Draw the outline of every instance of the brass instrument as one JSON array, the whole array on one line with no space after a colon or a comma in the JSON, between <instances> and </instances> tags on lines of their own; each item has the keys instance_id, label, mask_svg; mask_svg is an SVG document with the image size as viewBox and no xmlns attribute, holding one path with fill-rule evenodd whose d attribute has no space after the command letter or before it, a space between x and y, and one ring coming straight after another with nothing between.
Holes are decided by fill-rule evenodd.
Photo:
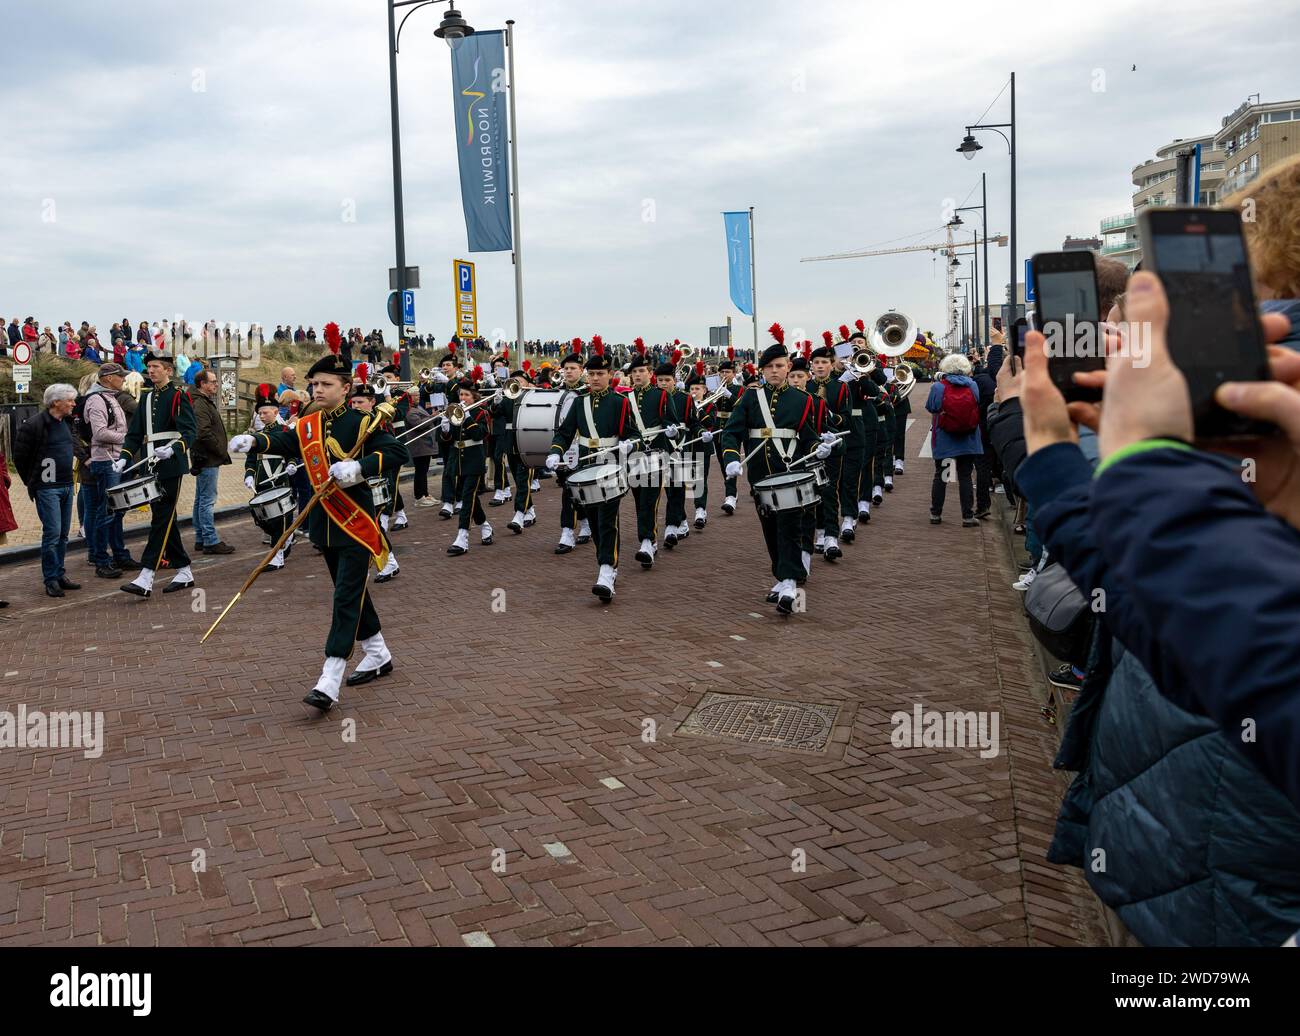
<instances>
[{"instance_id":1,"label":"brass instrument","mask_svg":"<svg viewBox=\"0 0 1300 1036\"><path fill-rule=\"evenodd\" d=\"M877 369L877 365L874 353L870 349L860 351L854 354L851 360L851 365L856 375L860 377L869 375Z\"/></svg>"},{"instance_id":2,"label":"brass instrument","mask_svg":"<svg viewBox=\"0 0 1300 1036\"><path fill-rule=\"evenodd\" d=\"M918 329L914 321L906 315L895 311L887 311L876 319L869 335L869 344L871 349L877 356L893 358L901 356L913 347L917 337Z\"/></svg>"},{"instance_id":3,"label":"brass instrument","mask_svg":"<svg viewBox=\"0 0 1300 1036\"><path fill-rule=\"evenodd\" d=\"M459 427L467 420L469 411L494 401L496 393L491 393L467 406L458 402L451 403L446 409L443 415L453 427ZM506 399L513 401L523 395L526 389L513 378L500 390Z\"/></svg>"},{"instance_id":4,"label":"brass instrument","mask_svg":"<svg viewBox=\"0 0 1300 1036\"><path fill-rule=\"evenodd\" d=\"M901 399L906 398L916 385L916 375L910 364L901 361L896 368L894 381L897 386L896 398Z\"/></svg>"},{"instance_id":5,"label":"brass instrument","mask_svg":"<svg viewBox=\"0 0 1300 1036\"><path fill-rule=\"evenodd\" d=\"M696 347L688 344L684 344L679 347L681 355L675 371L675 380L683 382L689 377L694 366L694 357L698 351Z\"/></svg>"}]
</instances>

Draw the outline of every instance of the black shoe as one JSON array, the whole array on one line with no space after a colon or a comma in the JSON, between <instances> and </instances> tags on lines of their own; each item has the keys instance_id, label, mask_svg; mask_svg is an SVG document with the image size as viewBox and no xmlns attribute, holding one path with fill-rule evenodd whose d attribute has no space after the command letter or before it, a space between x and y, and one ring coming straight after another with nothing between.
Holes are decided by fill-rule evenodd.
<instances>
[{"instance_id":1,"label":"black shoe","mask_svg":"<svg viewBox=\"0 0 1300 1036\"><path fill-rule=\"evenodd\" d=\"M724 513L730 516L734 514L735 510L734 506L726 503L722 504L722 509Z\"/></svg>"},{"instance_id":2,"label":"black shoe","mask_svg":"<svg viewBox=\"0 0 1300 1036\"><path fill-rule=\"evenodd\" d=\"M394 578L400 573L400 567L390 573L377 575L375 578L375 583L385 583L392 580Z\"/></svg>"},{"instance_id":3,"label":"black shoe","mask_svg":"<svg viewBox=\"0 0 1300 1036\"><path fill-rule=\"evenodd\" d=\"M776 591L770 591L766 596L766 603L773 604L777 603L779 595Z\"/></svg>"},{"instance_id":4,"label":"black shoe","mask_svg":"<svg viewBox=\"0 0 1300 1036\"><path fill-rule=\"evenodd\" d=\"M124 572L140 570L142 567L139 561L128 556L127 558L121 559L114 559L112 565Z\"/></svg>"},{"instance_id":5,"label":"black shoe","mask_svg":"<svg viewBox=\"0 0 1300 1036\"><path fill-rule=\"evenodd\" d=\"M857 520L859 524L868 524L871 519L870 511L860 511L857 516Z\"/></svg>"},{"instance_id":6,"label":"black shoe","mask_svg":"<svg viewBox=\"0 0 1300 1036\"><path fill-rule=\"evenodd\" d=\"M512 520L512 521L507 524L507 528L513 533L517 535L522 533L523 529L523 525Z\"/></svg>"},{"instance_id":7,"label":"black shoe","mask_svg":"<svg viewBox=\"0 0 1300 1036\"><path fill-rule=\"evenodd\" d=\"M843 556L843 553L838 546L832 546L824 550L824 559L828 562L834 562Z\"/></svg>"},{"instance_id":8,"label":"black shoe","mask_svg":"<svg viewBox=\"0 0 1300 1036\"><path fill-rule=\"evenodd\" d=\"M566 554L573 551L573 546L561 543L556 546L553 554L560 555Z\"/></svg>"},{"instance_id":9,"label":"black shoe","mask_svg":"<svg viewBox=\"0 0 1300 1036\"><path fill-rule=\"evenodd\" d=\"M452 517L454 512L451 510L444 509L439 510L439 518L442 520L448 520Z\"/></svg>"},{"instance_id":10,"label":"black shoe","mask_svg":"<svg viewBox=\"0 0 1300 1036\"><path fill-rule=\"evenodd\" d=\"M794 596L781 596L776 603L777 610L780 614L787 615L792 614L794 610L795 600Z\"/></svg>"},{"instance_id":11,"label":"black shoe","mask_svg":"<svg viewBox=\"0 0 1300 1036\"><path fill-rule=\"evenodd\" d=\"M589 535L585 536L578 536L576 539L576 543L579 545L584 545L590 542L591 537Z\"/></svg>"},{"instance_id":12,"label":"black shoe","mask_svg":"<svg viewBox=\"0 0 1300 1036\"><path fill-rule=\"evenodd\" d=\"M208 555L225 555L232 554L236 551L234 547L222 541L218 541L217 543L205 546L201 548L203 554Z\"/></svg>"},{"instance_id":13,"label":"black shoe","mask_svg":"<svg viewBox=\"0 0 1300 1036\"><path fill-rule=\"evenodd\" d=\"M189 589L195 585L194 580L181 583L173 580L164 587L162 593L167 594L183 590Z\"/></svg>"},{"instance_id":14,"label":"black shoe","mask_svg":"<svg viewBox=\"0 0 1300 1036\"><path fill-rule=\"evenodd\" d=\"M981 520L991 518L991 510L987 507L976 512L974 516L977 519Z\"/></svg>"},{"instance_id":15,"label":"black shoe","mask_svg":"<svg viewBox=\"0 0 1300 1036\"><path fill-rule=\"evenodd\" d=\"M1013 529L1014 533L1018 535L1026 535L1026 530L1024 523L1017 523Z\"/></svg>"},{"instance_id":16,"label":"black shoe","mask_svg":"<svg viewBox=\"0 0 1300 1036\"><path fill-rule=\"evenodd\" d=\"M666 534L664 542L664 547L670 550L674 548L678 542L678 538L676 534Z\"/></svg>"},{"instance_id":17,"label":"black shoe","mask_svg":"<svg viewBox=\"0 0 1300 1036\"><path fill-rule=\"evenodd\" d=\"M537 519L525 516L523 523L524 528L528 528L534 525Z\"/></svg>"},{"instance_id":18,"label":"black shoe","mask_svg":"<svg viewBox=\"0 0 1300 1036\"><path fill-rule=\"evenodd\" d=\"M930 524L935 525L940 524L942 520L940 516L931 514L929 518Z\"/></svg>"},{"instance_id":19,"label":"black shoe","mask_svg":"<svg viewBox=\"0 0 1300 1036\"><path fill-rule=\"evenodd\" d=\"M330 711L335 703L334 701L322 692L316 690L312 690L301 700L305 704L311 706L319 710L323 713Z\"/></svg>"},{"instance_id":20,"label":"black shoe","mask_svg":"<svg viewBox=\"0 0 1300 1036\"><path fill-rule=\"evenodd\" d=\"M962 527L978 527L980 524L978 520L972 517L962 519Z\"/></svg>"},{"instance_id":21,"label":"black shoe","mask_svg":"<svg viewBox=\"0 0 1300 1036\"><path fill-rule=\"evenodd\" d=\"M489 506L493 507L497 507L502 505L508 501L506 500L500 500L494 499L491 501L489 501Z\"/></svg>"},{"instance_id":22,"label":"black shoe","mask_svg":"<svg viewBox=\"0 0 1300 1036\"><path fill-rule=\"evenodd\" d=\"M144 588L133 582L129 582L120 585L119 589L130 594L145 598L151 596L151 590Z\"/></svg>"},{"instance_id":23,"label":"black shoe","mask_svg":"<svg viewBox=\"0 0 1300 1036\"><path fill-rule=\"evenodd\" d=\"M404 521L399 524L394 522L390 526L390 531L396 532L397 531L403 531L409 527L409 521Z\"/></svg>"},{"instance_id":24,"label":"black shoe","mask_svg":"<svg viewBox=\"0 0 1300 1036\"><path fill-rule=\"evenodd\" d=\"M488 546L492 545L493 541L493 536L489 535L488 537L480 540L480 546Z\"/></svg>"},{"instance_id":25,"label":"black shoe","mask_svg":"<svg viewBox=\"0 0 1300 1036\"><path fill-rule=\"evenodd\" d=\"M813 549L813 554L818 555L824 554L825 550L824 544L820 543L815 543Z\"/></svg>"},{"instance_id":26,"label":"black shoe","mask_svg":"<svg viewBox=\"0 0 1300 1036\"><path fill-rule=\"evenodd\" d=\"M841 541L852 544L855 539L855 532L852 526L841 530L840 537Z\"/></svg>"},{"instance_id":27,"label":"black shoe","mask_svg":"<svg viewBox=\"0 0 1300 1036\"><path fill-rule=\"evenodd\" d=\"M98 577L111 579L120 578L123 573L122 569L117 568L110 565L102 565L96 567L95 575Z\"/></svg>"},{"instance_id":28,"label":"black shoe","mask_svg":"<svg viewBox=\"0 0 1300 1036\"><path fill-rule=\"evenodd\" d=\"M467 547L462 547L454 543L447 548L447 554L451 556L459 556L467 553L468 549Z\"/></svg>"},{"instance_id":29,"label":"black shoe","mask_svg":"<svg viewBox=\"0 0 1300 1036\"><path fill-rule=\"evenodd\" d=\"M1066 664L1052 671L1048 676L1049 682L1054 686L1070 690L1080 690L1083 684L1083 678L1075 676L1070 665Z\"/></svg>"},{"instance_id":30,"label":"black shoe","mask_svg":"<svg viewBox=\"0 0 1300 1036\"><path fill-rule=\"evenodd\" d=\"M284 564L278 565L274 565L268 564L264 570L264 571L269 572L277 572L282 570L285 566Z\"/></svg>"},{"instance_id":31,"label":"black shoe","mask_svg":"<svg viewBox=\"0 0 1300 1036\"><path fill-rule=\"evenodd\" d=\"M698 530L703 529L706 523L706 519L700 519L698 518L694 520L694 527Z\"/></svg>"},{"instance_id":32,"label":"black shoe","mask_svg":"<svg viewBox=\"0 0 1300 1036\"><path fill-rule=\"evenodd\" d=\"M598 583L592 586L591 592L596 596L604 603L609 603L612 599L613 594L610 588Z\"/></svg>"},{"instance_id":33,"label":"black shoe","mask_svg":"<svg viewBox=\"0 0 1300 1036\"><path fill-rule=\"evenodd\" d=\"M61 576L58 580L60 587L65 590L76 590L81 589L81 585L69 579L65 576Z\"/></svg>"},{"instance_id":34,"label":"black shoe","mask_svg":"<svg viewBox=\"0 0 1300 1036\"><path fill-rule=\"evenodd\" d=\"M653 556L647 552L638 550L635 555L635 559L642 565L643 569L650 569L653 564Z\"/></svg>"},{"instance_id":35,"label":"black shoe","mask_svg":"<svg viewBox=\"0 0 1300 1036\"><path fill-rule=\"evenodd\" d=\"M892 493L894 487L893 487L892 482L884 484L884 489L886 493Z\"/></svg>"},{"instance_id":36,"label":"black shoe","mask_svg":"<svg viewBox=\"0 0 1300 1036\"><path fill-rule=\"evenodd\" d=\"M391 659L376 670L357 670L347 678L345 682L346 686L355 686L362 685L389 674L395 670Z\"/></svg>"},{"instance_id":37,"label":"black shoe","mask_svg":"<svg viewBox=\"0 0 1300 1036\"><path fill-rule=\"evenodd\" d=\"M45 583L45 591L48 596L56 598L61 598L65 596L64 591L57 581L49 581Z\"/></svg>"}]
</instances>

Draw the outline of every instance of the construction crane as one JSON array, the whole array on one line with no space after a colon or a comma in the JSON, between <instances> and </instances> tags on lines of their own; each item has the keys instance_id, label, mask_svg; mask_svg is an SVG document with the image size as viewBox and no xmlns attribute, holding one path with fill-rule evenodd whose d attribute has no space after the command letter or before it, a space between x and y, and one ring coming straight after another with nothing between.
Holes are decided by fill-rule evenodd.
<instances>
[{"instance_id":1,"label":"construction crane","mask_svg":"<svg viewBox=\"0 0 1300 1036\"><path fill-rule=\"evenodd\" d=\"M864 250L802 258L801 262L824 261L924 251L941 252L947 256L946 275L948 329L945 339L945 348L950 352L957 347L956 268L955 250L959 247L992 243L1005 248L1008 239L1006 235L997 235L984 239L978 239L972 242L953 242L953 223L945 225L946 242L915 245L892 248Z\"/></svg>"}]
</instances>

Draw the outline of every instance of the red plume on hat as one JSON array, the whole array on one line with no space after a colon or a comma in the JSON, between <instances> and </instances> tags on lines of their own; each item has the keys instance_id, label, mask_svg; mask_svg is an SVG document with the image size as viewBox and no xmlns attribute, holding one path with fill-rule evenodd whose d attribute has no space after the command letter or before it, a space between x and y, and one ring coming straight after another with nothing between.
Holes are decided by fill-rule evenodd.
<instances>
[{"instance_id":1,"label":"red plume on hat","mask_svg":"<svg viewBox=\"0 0 1300 1036\"><path fill-rule=\"evenodd\" d=\"M673 343L675 347L680 346L680 339L674 339Z\"/></svg>"},{"instance_id":2,"label":"red plume on hat","mask_svg":"<svg viewBox=\"0 0 1300 1036\"><path fill-rule=\"evenodd\" d=\"M639 336L634 339L634 345L638 354L644 356L646 351L646 347L642 337Z\"/></svg>"},{"instance_id":3,"label":"red plume on hat","mask_svg":"<svg viewBox=\"0 0 1300 1036\"><path fill-rule=\"evenodd\" d=\"M679 348L675 348L672 353L670 362L674 365L676 365L680 362L682 355L682 350Z\"/></svg>"},{"instance_id":4,"label":"red plume on hat","mask_svg":"<svg viewBox=\"0 0 1300 1036\"><path fill-rule=\"evenodd\" d=\"M703 359L697 361L694 368L695 374L701 377L705 375L707 368Z\"/></svg>"},{"instance_id":5,"label":"red plume on hat","mask_svg":"<svg viewBox=\"0 0 1300 1036\"><path fill-rule=\"evenodd\" d=\"M857 330L861 332L865 332L865 328L864 321L860 318L855 320L855 326Z\"/></svg>"},{"instance_id":6,"label":"red plume on hat","mask_svg":"<svg viewBox=\"0 0 1300 1036\"><path fill-rule=\"evenodd\" d=\"M773 323L768 330L778 344L784 344L784 330L779 323Z\"/></svg>"},{"instance_id":7,"label":"red plume on hat","mask_svg":"<svg viewBox=\"0 0 1300 1036\"><path fill-rule=\"evenodd\" d=\"M532 370L531 362L529 360L525 359L522 366L523 370L531 374Z\"/></svg>"},{"instance_id":8,"label":"red plume on hat","mask_svg":"<svg viewBox=\"0 0 1300 1036\"><path fill-rule=\"evenodd\" d=\"M457 350L457 342L453 339L448 342L447 347L449 351L454 354Z\"/></svg>"},{"instance_id":9,"label":"red plume on hat","mask_svg":"<svg viewBox=\"0 0 1300 1036\"><path fill-rule=\"evenodd\" d=\"M747 375L754 375L756 371L755 365L751 362L746 362L744 365L744 369Z\"/></svg>"},{"instance_id":10,"label":"red plume on hat","mask_svg":"<svg viewBox=\"0 0 1300 1036\"><path fill-rule=\"evenodd\" d=\"M570 343L572 350L576 353L580 353L584 347L584 341L579 337L574 337Z\"/></svg>"},{"instance_id":11,"label":"red plume on hat","mask_svg":"<svg viewBox=\"0 0 1300 1036\"><path fill-rule=\"evenodd\" d=\"M729 345L727 348L727 356L729 360L734 360L735 356L735 352L734 347Z\"/></svg>"},{"instance_id":12,"label":"red plume on hat","mask_svg":"<svg viewBox=\"0 0 1300 1036\"><path fill-rule=\"evenodd\" d=\"M509 362L509 347L504 347L501 354L503 360L508 366Z\"/></svg>"},{"instance_id":13,"label":"red plume on hat","mask_svg":"<svg viewBox=\"0 0 1300 1036\"><path fill-rule=\"evenodd\" d=\"M324 338L332 354L339 355L341 344L341 336L339 327L337 323L331 321L324 326Z\"/></svg>"},{"instance_id":14,"label":"red plume on hat","mask_svg":"<svg viewBox=\"0 0 1300 1036\"><path fill-rule=\"evenodd\" d=\"M825 346L831 346L833 343L833 335L831 331L825 330L822 335Z\"/></svg>"},{"instance_id":15,"label":"red plume on hat","mask_svg":"<svg viewBox=\"0 0 1300 1036\"><path fill-rule=\"evenodd\" d=\"M368 381L369 366L365 361L358 364L355 377L360 381L364 383Z\"/></svg>"},{"instance_id":16,"label":"red plume on hat","mask_svg":"<svg viewBox=\"0 0 1300 1036\"><path fill-rule=\"evenodd\" d=\"M802 343L802 353L805 359L810 359L813 343L809 340L807 340Z\"/></svg>"},{"instance_id":17,"label":"red plume on hat","mask_svg":"<svg viewBox=\"0 0 1300 1036\"><path fill-rule=\"evenodd\" d=\"M259 407L263 405L277 405L275 387L274 385L264 383L258 385L256 395L256 405Z\"/></svg>"},{"instance_id":18,"label":"red plume on hat","mask_svg":"<svg viewBox=\"0 0 1300 1036\"><path fill-rule=\"evenodd\" d=\"M484 372L481 364L476 364L471 373L472 378L476 383L482 380Z\"/></svg>"},{"instance_id":19,"label":"red plume on hat","mask_svg":"<svg viewBox=\"0 0 1300 1036\"><path fill-rule=\"evenodd\" d=\"M593 335L592 342L593 348L597 356L605 356L605 346L602 338L598 335Z\"/></svg>"},{"instance_id":20,"label":"red plume on hat","mask_svg":"<svg viewBox=\"0 0 1300 1036\"><path fill-rule=\"evenodd\" d=\"M850 330L847 324L841 324L838 329L842 339L845 341L849 340Z\"/></svg>"}]
</instances>

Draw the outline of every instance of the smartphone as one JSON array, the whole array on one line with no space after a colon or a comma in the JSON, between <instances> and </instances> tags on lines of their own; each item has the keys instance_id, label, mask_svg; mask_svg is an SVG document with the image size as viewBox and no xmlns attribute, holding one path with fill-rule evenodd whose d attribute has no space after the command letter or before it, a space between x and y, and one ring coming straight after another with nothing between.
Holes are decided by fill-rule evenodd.
<instances>
[{"instance_id":1,"label":"smartphone","mask_svg":"<svg viewBox=\"0 0 1300 1036\"><path fill-rule=\"evenodd\" d=\"M1276 430L1270 423L1242 418L1218 406L1213 397L1218 385L1227 380L1256 381L1270 379L1266 346L1262 337L1239 213L1192 207L1148 208L1139 214L1144 269L1159 275L1169 301L1170 317L1166 334L1171 357L1187 379L1198 440L1264 436Z\"/></svg>"},{"instance_id":2,"label":"smartphone","mask_svg":"<svg viewBox=\"0 0 1300 1036\"><path fill-rule=\"evenodd\" d=\"M992 327L994 330L1001 331L1003 330L1003 318L999 316L994 316L992 319Z\"/></svg>"},{"instance_id":3,"label":"smartphone","mask_svg":"<svg viewBox=\"0 0 1300 1036\"><path fill-rule=\"evenodd\" d=\"M1073 381L1073 373L1102 369L1105 365L1105 350L1100 328L1099 299L1094 254L1086 249L1035 254L1031 259L1036 297L1034 313L1035 328L1047 338L1050 376L1067 401L1095 402L1101 400L1101 389L1084 388Z\"/></svg>"},{"instance_id":4,"label":"smartphone","mask_svg":"<svg viewBox=\"0 0 1300 1036\"><path fill-rule=\"evenodd\" d=\"M1013 323L1014 337L1011 348L1012 355L1018 357L1023 365L1025 350L1025 337L1030 329L1028 318L1020 317Z\"/></svg>"}]
</instances>

